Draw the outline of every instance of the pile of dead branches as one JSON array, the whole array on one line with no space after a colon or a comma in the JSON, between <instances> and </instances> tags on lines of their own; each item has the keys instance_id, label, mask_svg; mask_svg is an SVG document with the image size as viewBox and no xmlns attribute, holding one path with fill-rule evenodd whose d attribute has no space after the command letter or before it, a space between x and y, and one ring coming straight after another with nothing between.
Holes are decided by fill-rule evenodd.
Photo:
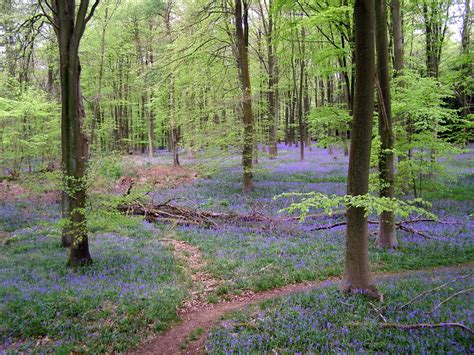
<instances>
[{"instance_id":1,"label":"pile of dead branches","mask_svg":"<svg viewBox=\"0 0 474 355\"><path fill-rule=\"evenodd\" d=\"M174 224L189 225L199 225L214 228L219 227L221 223L227 223L232 222L236 223L249 222L274 222L278 221L258 213L243 214L225 213L209 211L200 211L195 209L174 205L168 201L160 204L147 204L135 203L118 206L118 210L128 215L138 215L143 216L148 222L162 222Z\"/></svg>"},{"instance_id":2,"label":"pile of dead branches","mask_svg":"<svg viewBox=\"0 0 474 355\"><path fill-rule=\"evenodd\" d=\"M171 204L174 198L165 202L157 204L149 203L141 203L137 201L127 204L119 205L118 210L128 215L144 216L145 220L151 222L155 222L167 223L175 225L197 225L212 228L218 228L227 223L231 223L240 224L248 222L255 223L261 223L267 228L287 226L292 222L296 223L300 217L278 218L274 218L266 216L262 213L254 212L246 214L229 213L210 211L201 211L197 209ZM450 240L429 235L410 226L416 223L428 222L446 224L450 224L455 222L451 222L429 219L416 218L409 220L402 220L396 223L397 228L410 234L420 236L427 239L434 239L444 241ZM340 221L335 223L323 225L320 224L308 230L310 231L329 230L338 227L347 225L347 221ZM306 216L308 219L331 218L336 218L344 215L344 210L329 216L323 213ZM378 221L369 220L368 224L378 224Z\"/></svg>"}]
</instances>

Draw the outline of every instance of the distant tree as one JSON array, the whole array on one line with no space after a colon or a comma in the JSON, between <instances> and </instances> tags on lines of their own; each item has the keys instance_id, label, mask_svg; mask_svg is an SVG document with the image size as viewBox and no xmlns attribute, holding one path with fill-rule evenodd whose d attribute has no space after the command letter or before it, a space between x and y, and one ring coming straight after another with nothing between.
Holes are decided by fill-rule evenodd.
<instances>
[{"instance_id":1,"label":"distant tree","mask_svg":"<svg viewBox=\"0 0 474 355\"><path fill-rule=\"evenodd\" d=\"M394 62L394 68L397 75L401 74L404 66L403 49L403 32L402 19L399 0L391 0L391 15L393 32Z\"/></svg>"},{"instance_id":2,"label":"distant tree","mask_svg":"<svg viewBox=\"0 0 474 355\"><path fill-rule=\"evenodd\" d=\"M84 110L80 84L81 65L78 54L80 42L86 27L100 1L95 1L89 10L89 0L81 0L77 8L75 0L54 0L50 2L46 0L41 0L40 5L54 28L58 42L60 62L61 121L62 168L64 173L62 204L63 217L67 220L63 228L62 244L70 247L69 266L78 266L89 264L93 261L89 252L85 209L86 205L86 167L88 159L88 143L83 128Z\"/></svg>"},{"instance_id":3,"label":"distant tree","mask_svg":"<svg viewBox=\"0 0 474 355\"><path fill-rule=\"evenodd\" d=\"M347 189L347 194L353 196L364 195L368 192L370 153L372 137L372 133L374 102L374 81L375 69L374 46L374 0L356 0L354 11L355 39L355 87L353 121L352 127ZM368 223L364 208L350 206L347 211L346 246L345 269L342 289L346 292L364 291L370 293L375 292L369 269L368 246Z\"/></svg>"}]
</instances>

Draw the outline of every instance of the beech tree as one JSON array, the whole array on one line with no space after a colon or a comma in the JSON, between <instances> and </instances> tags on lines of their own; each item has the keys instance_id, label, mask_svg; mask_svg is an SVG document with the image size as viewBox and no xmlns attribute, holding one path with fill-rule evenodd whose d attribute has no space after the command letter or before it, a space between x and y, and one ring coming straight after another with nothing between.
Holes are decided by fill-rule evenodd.
<instances>
[{"instance_id":1,"label":"beech tree","mask_svg":"<svg viewBox=\"0 0 474 355\"><path fill-rule=\"evenodd\" d=\"M380 193L380 197L394 198L394 153L393 130L391 104L388 50L387 25L386 5L384 0L375 0L376 36L377 70L378 113L378 126L381 143L379 157ZM397 246L397 242L395 232L395 220L393 211L384 211L380 216L380 222L377 240L377 247L393 248Z\"/></svg>"},{"instance_id":2,"label":"beech tree","mask_svg":"<svg viewBox=\"0 0 474 355\"><path fill-rule=\"evenodd\" d=\"M353 120L352 127L347 188L347 194L353 196L368 194L370 152L371 146L374 103L374 81L375 69L374 46L374 26L375 22L374 9L374 0L356 0L354 10L355 44L355 86ZM368 251L368 223L364 208L351 206L347 210L346 245L345 268L342 288L346 292L354 292L362 290L368 292L374 292L369 266Z\"/></svg>"},{"instance_id":3,"label":"beech tree","mask_svg":"<svg viewBox=\"0 0 474 355\"><path fill-rule=\"evenodd\" d=\"M237 51L236 51L241 83L242 97L242 105L244 129L243 140L242 158L243 166L243 191L248 192L254 189L253 176L253 150L254 118L252 110L252 105L251 88L248 57L249 31L248 15L249 13L249 2L244 0L236 0L234 9Z\"/></svg>"},{"instance_id":4,"label":"beech tree","mask_svg":"<svg viewBox=\"0 0 474 355\"><path fill-rule=\"evenodd\" d=\"M88 157L88 141L83 129L84 109L80 83L81 66L78 53L80 42L86 27L100 1L95 1L89 10L89 0L81 0L77 9L75 0L55 0L51 2L40 0L44 15L48 17L55 31L59 48L61 93L61 136L63 181L62 208L63 218L67 220L63 228L62 244L66 247L70 247L69 266L78 266L89 264L93 261L89 252L85 209L86 205L86 168Z\"/></svg>"}]
</instances>

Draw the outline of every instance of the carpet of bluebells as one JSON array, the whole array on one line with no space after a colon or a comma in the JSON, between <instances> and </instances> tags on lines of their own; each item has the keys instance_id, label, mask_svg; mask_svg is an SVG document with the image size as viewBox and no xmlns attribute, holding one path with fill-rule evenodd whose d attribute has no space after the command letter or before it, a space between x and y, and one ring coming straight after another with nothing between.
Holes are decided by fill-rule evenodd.
<instances>
[{"instance_id":1,"label":"carpet of bluebells","mask_svg":"<svg viewBox=\"0 0 474 355\"><path fill-rule=\"evenodd\" d=\"M472 329L474 322L474 307L472 303L473 271L460 270L437 273L420 273L410 276L387 278L377 283L378 288L385 294L385 302L380 304L357 295L353 296L344 295L328 281L323 287L310 291L272 300L228 316L211 332L207 342L207 352L214 354L271 353L408 353L416 354L437 353L466 354L474 352L473 337L467 330L453 327L413 329L383 328L381 323L412 324L427 323L431 324L453 322L460 323ZM430 290L410 304L403 306L422 293ZM439 306L438 305L458 292L462 292Z\"/></svg>"},{"instance_id":2,"label":"carpet of bluebells","mask_svg":"<svg viewBox=\"0 0 474 355\"><path fill-rule=\"evenodd\" d=\"M150 333L165 329L176 316L176 310L186 296L186 277L168 249L164 248L159 240L161 226L153 226L137 220L115 214L93 214L89 215L90 247L94 265L81 271L66 267L67 253L59 244L59 207L57 198L33 200L26 198L0 199L0 351L83 351L88 352L123 351L137 344ZM344 227L311 232L314 227L335 223L343 217L307 219L304 223L281 221L254 223L225 223L216 228L200 226L177 226L174 235L199 247L207 261L208 271L221 279L220 294L240 292L245 289L264 290L299 281L323 279L342 273L344 247ZM240 157L237 153L222 157L222 151L211 157L192 159L181 158L183 165L199 168L201 177L192 183L169 189L158 189L150 195L157 202L173 199L172 203L199 209L242 214L260 214L274 219L290 217L278 212L295 201L295 197L273 198L281 193L318 191L333 194L344 194L348 159L340 150L331 155L319 147L308 151L304 162L299 162L299 149L280 146L278 159L272 161L262 153L255 171L256 190L248 195L241 194L241 176ZM372 268L379 271L417 270L421 268L465 263L474 261L472 189L474 182L473 165L474 149L444 163L458 175L458 182L442 192L432 192L433 209L445 223L418 223L412 227L437 238L429 239L399 231L400 247L395 251L379 251L372 247L370 252ZM159 157L149 163L169 163L170 157L160 151Z\"/></svg>"},{"instance_id":3,"label":"carpet of bluebells","mask_svg":"<svg viewBox=\"0 0 474 355\"><path fill-rule=\"evenodd\" d=\"M239 293L243 289L264 290L294 282L322 279L341 274L344 254L344 226L327 230L311 231L316 227L342 221L343 217L338 219L330 218L307 219L303 224L289 222L253 224L224 224L216 229L192 226L184 226L176 229L180 238L198 246L209 260L209 271L227 281L226 290ZM336 149L333 156L323 149L315 147L306 153L304 162L299 162L299 148L279 145L279 158L272 161L262 154L255 174L256 190L248 195L241 194L241 171L239 156L236 154L230 157L210 160L216 166L211 177L199 179L193 185L182 185L174 189L156 191L154 198L157 202L179 197L174 203L205 210L246 214L256 213L275 218L289 217L278 212L298 199L292 197L273 199L277 195L286 192L306 192L315 191L331 194L344 194L346 187L345 180L349 158ZM379 251L371 246L370 256L373 269L379 271L397 271L469 262L474 260L474 218L469 216L474 210L474 202L464 196L474 184L474 149L445 161L446 166L457 178L458 183L445 188L447 192L464 187L462 192L433 196L433 210L445 224L429 222L413 224L409 226L435 239L427 238L398 230L400 246L396 251ZM377 226L371 226L373 232Z\"/></svg>"},{"instance_id":4,"label":"carpet of bluebells","mask_svg":"<svg viewBox=\"0 0 474 355\"><path fill-rule=\"evenodd\" d=\"M135 231L129 235L117 233L95 233L90 239L90 249L95 264L81 271L66 267L67 253L60 245L57 227L41 225L34 227L20 226L2 247L0 262L0 351L53 351L66 353L70 351L91 352L121 351L139 343L147 334L164 329L171 320L177 319L176 310L187 293L178 280L180 275L171 252L165 249L157 239L152 237L154 227L136 221L124 226L124 231ZM22 208L15 212L9 207L2 207L3 216L33 223L35 217ZM13 224L9 229L15 229L19 225Z\"/></svg>"}]
</instances>

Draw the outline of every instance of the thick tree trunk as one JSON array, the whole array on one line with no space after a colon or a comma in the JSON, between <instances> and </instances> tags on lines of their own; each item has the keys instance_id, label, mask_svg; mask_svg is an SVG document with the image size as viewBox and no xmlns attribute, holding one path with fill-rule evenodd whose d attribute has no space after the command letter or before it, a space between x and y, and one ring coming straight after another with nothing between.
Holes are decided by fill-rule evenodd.
<instances>
[{"instance_id":1,"label":"thick tree trunk","mask_svg":"<svg viewBox=\"0 0 474 355\"><path fill-rule=\"evenodd\" d=\"M374 103L374 76L375 72L374 53L374 0L356 0L354 13L355 27L355 53L356 86L354 98L354 117L351 138L347 193L354 196L367 194L368 190L369 167ZM347 292L363 291L368 293L375 292L369 269L368 248L368 224L364 209L360 207L349 207L347 211L346 246L345 269L342 289Z\"/></svg>"},{"instance_id":2,"label":"thick tree trunk","mask_svg":"<svg viewBox=\"0 0 474 355\"><path fill-rule=\"evenodd\" d=\"M376 38L378 93L378 126L381 143L379 158L379 174L381 186L379 193L381 197L394 198L394 168L393 137L389 69L388 48L387 29L386 25L387 21L385 0L375 0L376 34ZM384 211L381 215L376 245L381 248L394 248L398 245L395 233L395 220L394 213L390 211Z\"/></svg>"},{"instance_id":3,"label":"thick tree trunk","mask_svg":"<svg viewBox=\"0 0 474 355\"><path fill-rule=\"evenodd\" d=\"M235 5L235 23L236 27L237 59L239 67L242 93L243 124L244 124L242 161L243 169L243 191L248 192L254 189L253 176L253 161L254 117L253 118L250 78L248 56L248 18L249 2L241 0L236 0Z\"/></svg>"},{"instance_id":4,"label":"thick tree trunk","mask_svg":"<svg viewBox=\"0 0 474 355\"><path fill-rule=\"evenodd\" d=\"M54 10L55 29L59 45L61 92L61 132L62 160L64 179L64 186L62 210L66 222L63 230L62 245L70 245L70 253L68 265L73 266L81 266L92 262L88 247L88 240L85 211L86 203L86 166L88 158L88 148L87 139L83 131L83 123L84 111L80 86L80 64L78 54L79 44L87 22L93 14L97 1L92 7L90 14L86 17L89 1L85 0L81 1L76 15L76 5L74 0L61 1L57 0L52 3Z\"/></svg>"}]
</instances>

